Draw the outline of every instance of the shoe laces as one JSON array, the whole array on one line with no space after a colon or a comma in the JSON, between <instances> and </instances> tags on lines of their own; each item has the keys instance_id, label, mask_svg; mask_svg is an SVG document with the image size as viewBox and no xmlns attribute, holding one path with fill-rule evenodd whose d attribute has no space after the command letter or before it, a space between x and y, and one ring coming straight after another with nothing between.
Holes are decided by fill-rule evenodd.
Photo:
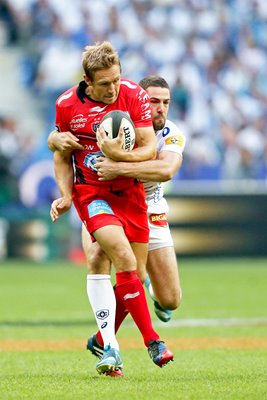
<instances>
[{"instance_id":1,"label":"shoe laces","mask_svg":"<svg viewBox=\"0 0 267 400\"><path fill-rule=\"evenodd\" d=\"M160 345L164 343L163 341L159 340L153 340L155 341L151 341L149 345L149 349L148 347L149 352L153 358L159 355L161 351L160 348L161 347Z\"/></svg>"}]
</instances>

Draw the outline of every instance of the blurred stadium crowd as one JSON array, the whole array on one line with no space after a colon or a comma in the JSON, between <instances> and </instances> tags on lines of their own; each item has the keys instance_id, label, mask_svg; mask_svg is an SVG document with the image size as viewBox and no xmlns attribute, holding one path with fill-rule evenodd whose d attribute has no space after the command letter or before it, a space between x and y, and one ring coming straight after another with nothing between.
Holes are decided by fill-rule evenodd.
<instances>
[{"instance_id":1,"label":"blurred stadium crowd","mask_svg":"<svg viewBox=\"0 0 267 400\"><path fill-rule=\"evenodd\" d=\"M267 169L267 0L262 0L58 0L0 0L0 48L17 47L21 48L20 70L21 82L40 104L40 116L45 122L46 131L42 133L43 159L52 159L46 147L46 136L53 127L54 111L54 101L59 94L81 78L81 52L85 45L98 41L109 40L117 49L121 57L124 77L137 81L148 74L159 74L167 79L171 87L172 101L169 117L177 122L188 138L183 167L175 179L176 185L183 180L197 181L246 180L254 179L260 182L266 181ZM29 144L25 145L20 137L20 121L0 114L0 184L9 188L0 197L2 203L13 198L18 177L29 162Z\"/></svg>"}]
</instances>

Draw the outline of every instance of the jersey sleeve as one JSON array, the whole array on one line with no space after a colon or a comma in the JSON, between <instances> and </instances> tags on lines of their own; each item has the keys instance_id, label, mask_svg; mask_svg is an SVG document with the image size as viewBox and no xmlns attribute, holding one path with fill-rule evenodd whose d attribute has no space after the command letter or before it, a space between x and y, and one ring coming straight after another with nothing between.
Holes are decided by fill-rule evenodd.
<instances>
[{"instance_id":1,"label":"jersey sleeve","mask_svg":"<svg viewBox=\"0 0 267 400\"><path fill-rule=\"evenodd\" d=\"M132 120L136 128L144 127L148 127L152 126L151 112L148 94L147 94L145 90L139 86L139 85L129 81L122 81L122 85L125 85L127 88L127 94L131 100L129 104L129 113Z\"/></svg>"},{"instance_id":2,"label":"jersey sleeve","mask_svg":"<svg viewBox=\"0 0 267 400\"><path fill-rule=\"evenodd\" d=\"M60 106L57 101L56 104L56 111L55 122L55 126L58 131L63 132L69 131L69 126L66 121L64 117L64 108L60 107Z\"/></svg>"},{"instance_id":3,"label":"jersey sleeve","mask_svg":"<svg viewBox=\"0 0 267 400\"><path fill-rule=\"evenodd\" d=\"M170 121L167 121L167 122L161 133L160 143L160 147L159 152L164 151L170 151L175 152L181 155L182 155L185 147L186 141L185 135L181 132L175 124Z\"/></svg>"},{"instance_id":4,"label":"jersey sleeve","mask_svg":"<svg viewBox=\"0 0 267 400\"><path fill-rule=\"evenodd\" d=\"M60 95L56 101L56 105L55 103L56 109L55 124L57 130L62 132L71 130L70 129L69 122L67 121L70 121L69 114L70 109L72 104L75 100L75 95L77 87L77 84L76 86L72 88Z\"/></svg>"}]
</instances>

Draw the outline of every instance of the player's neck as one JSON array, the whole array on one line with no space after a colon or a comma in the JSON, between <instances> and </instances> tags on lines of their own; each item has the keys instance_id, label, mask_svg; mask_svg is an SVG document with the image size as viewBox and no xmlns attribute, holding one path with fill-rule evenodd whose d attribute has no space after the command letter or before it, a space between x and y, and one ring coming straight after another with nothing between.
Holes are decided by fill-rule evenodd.
<instances>
[{"instance_id":1,"label":"player's neck","mask_svg":"<svg viewBox=\"0 0 267 400\"><path fill-rule=\"evenodd\" d=\"M92 91L90 87L91 86L87 86L85 90L85 93L87 97L91 100L95 102L100 102L100 100L96 99L92 93Z\"/></svg>"},{"instance_id":2,"label":"player's neck","mask_svg":"<svg viewBox=\"0 0 267 400\"><path fill-rule=\"evenodd\" d=\"M91 93L90 87L88 85L85 89L85 93L88 97L92 98Z\"/></svg>"}]
</instances>

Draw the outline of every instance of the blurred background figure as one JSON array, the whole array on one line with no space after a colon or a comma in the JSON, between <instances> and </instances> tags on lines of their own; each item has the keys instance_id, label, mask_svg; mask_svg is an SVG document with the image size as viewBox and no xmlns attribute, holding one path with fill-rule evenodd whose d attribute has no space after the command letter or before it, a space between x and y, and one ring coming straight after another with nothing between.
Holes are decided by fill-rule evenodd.
<instances>
[{"instance_id":1,"label":"blurred background figure","mask_svg":"<svg viewBox=\"0 0 267 400\"><path fill-rule=\"evenodd\" d=\"M57 96L81 77L80 53L86 44L109 39L119 52L125 77L138 82L144 75L155 74L165 77L170 84L172 101L169 115L181 128L187 136L183 167L168 186L167 191L174 193L195 184L217 189L223 185L252 185L259 188L266 188L267 170L267 37L266 33L267 5L266 0L231 0L222 2L189 0L105 0L80 0L75 2L69 0L0 0L0 81L1 85L0 108L0 170L1 188L0 203L9 207L13 204L24 209L48 209L51 198L55 195L51 165L52 154L47 149L47 134L53 129L54 117L54 102Z\"/></svg>"},{"instance_id":2,"label":"blurred background figure","mask_svg":"<svg viewBox=\"0 0 267 400\"><path fill-rule=\"evenodd\" d=\"M18 170L17 170L19 161L18 160L21 152L20 143L20 138L16 129L16 124L14 120L6 117L0 117L0 184L1 188L0 197L0 205L9 204L10 202L17 201L19 197L18 192L17 180Z\"/></svg>"}]
</instances>

